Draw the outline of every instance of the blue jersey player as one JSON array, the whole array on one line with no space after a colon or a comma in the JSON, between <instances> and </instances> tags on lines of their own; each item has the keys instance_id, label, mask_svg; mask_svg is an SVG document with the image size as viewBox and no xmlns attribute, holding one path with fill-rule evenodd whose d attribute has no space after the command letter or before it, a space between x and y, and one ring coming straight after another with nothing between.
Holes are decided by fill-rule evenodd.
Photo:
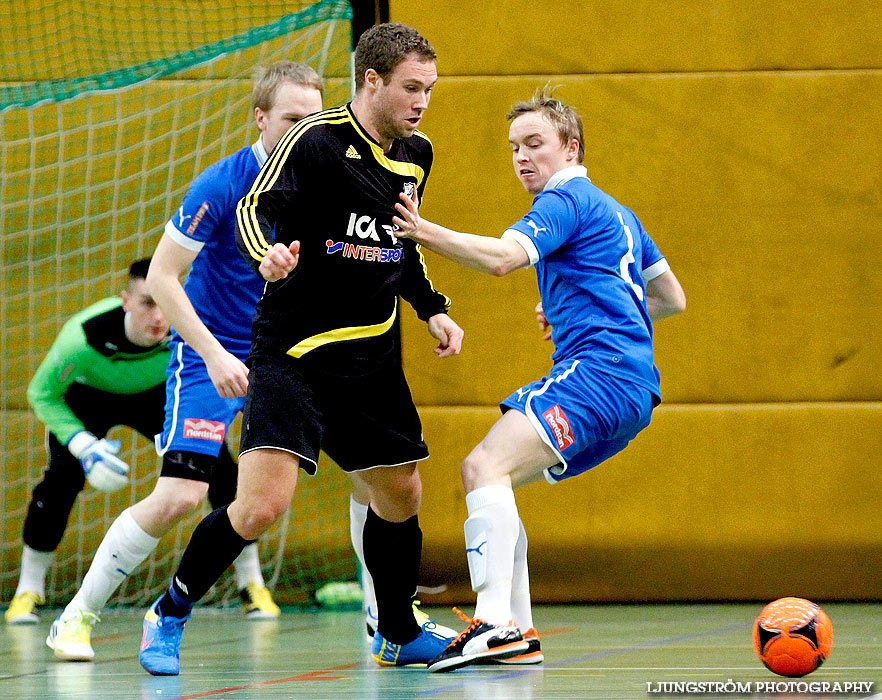
<instances>
[{"instance_id":1,"label":"blue jersey player","mask_svg":"<svg viewBox=\"0 0 882 700\"><path fill-rule=\"evenodd\" d=\"M543 90L511 109L509 139L516 176L534 197L532 209L498 239L455 232L419 218L416 200L402 196L397 223L403 235L466 266L499 276L530 265L536 268L542 305L537 308L541 328L550 325L555 348L550 374L517 390L502 402L503 416L461 465L468 513L465 525L466 547L472 585L477 594L476 610L469 628L427 665L430 671L444 671L483 661L523 664L542 662L543 657L530 610L526 536L515 502L513 488L544 478L552 484L583 473L618 453L649 423L653 408L660 402L659 375L653 361L652 321L684 311L686 299L674 274L633 213L591 183L583 166L584 142L581 120L575 111Z\"/></svg>"},{"instance_id":2,"label":"blue jersey player","mask_svg":"<svg viewBox=\"0 0 882 700\"><path fill-rule=\"evenodd\" d=\"M90 633L97 615L124 578L154 550L162 536L183 517L197 509L207 494L215 508L230 502L235 494L236 472L225 442L227 430L241 409L248 384L248 370L244 364L250 347L251 323L264 286L238 254L234 237L236 206L285 132L297 121L322 108L321 78L307 65L280 61L258 74L253 91L254 118L261 135L256 142L208 167L192 184L183 201L167 223L148 272L147 287L173 327L170 362L167 374L164 430L156 438L157 451L162 457L162 469L152 494L126 510L114 521L101 544L79 591L54 624L47 642L59 658L70 660L92 659ZM234 564L246 614L253 620L280 614L263 582L255 543L246 548ZM179 280L189 270L183 286Z\"/></svg>"}]
</instances>

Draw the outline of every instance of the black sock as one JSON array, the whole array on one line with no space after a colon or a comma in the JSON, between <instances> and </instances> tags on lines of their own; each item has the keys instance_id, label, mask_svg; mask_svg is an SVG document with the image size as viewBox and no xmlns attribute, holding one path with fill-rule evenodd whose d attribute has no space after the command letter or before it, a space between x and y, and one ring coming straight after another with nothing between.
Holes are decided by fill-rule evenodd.
<instances>
[{"instance_id":1,"label":"black sock","mask_svg":"<svg viewBox=\"0 0 882 700\"><path fill-rule=\"evenodd\" d=\"M421 631L412 612L412 601L416 591L421 555L422 535L416 515L401 523L396 523L384 520L375 513L372 508L368 508L363 537L365 563L373 579L378 609L378 631L386 640L398 644L403 644L414 640Z\"/></svg>"},{"instance_id":2,"label":"black sock","mask_svg":"<svg viewBox=\"0 0 882 700\"><path fill-rule=\"evenodd\" d=\"M220 576L233 562L245 547L252 542L241 537L233 528L227 512L227 505L212 512L197 525L181 559L179 567L172 580L170 590L160 599L159 606L162 614L182 617L188 614L193 605L203 597Z\"/></svg>"}]
</instances>

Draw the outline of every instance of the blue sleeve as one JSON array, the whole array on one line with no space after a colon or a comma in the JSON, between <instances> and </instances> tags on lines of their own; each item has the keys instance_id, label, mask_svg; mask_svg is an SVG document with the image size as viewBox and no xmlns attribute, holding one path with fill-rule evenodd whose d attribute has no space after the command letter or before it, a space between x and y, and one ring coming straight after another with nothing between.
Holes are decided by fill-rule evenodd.
<instances>
[{"instance_id":1,"label":"blue sleeve","mask_svg":"<svg viewBox=\"0 0 882 700\"><path fill-rule=\"evenodd\" d=\"M664 258L657 246L651 238L638 220L640 232L642 255L642 262L641 269L645 270Z\"/></svg>"},{"instance_id":2,"label":"blue sleeve","mask_svg":"<svg viewBox=\"0 0 882 700\"><path fill-rule=\"evenodd\" d=\"M537 250L540 258L544 258L563 246L579 227L579 212L573 199L568 193L560 190L549 190L536 196L531 210L521 220L509 227L523 234L531 239Z\"/></svg>"},{"instance_id":3,"label":"blue sleeve","mask_svg":"<svg viewBox=\"0 0 882 700\"><path fill-rule=\"evenodd\" d=\"M208 241L229 207L229 185L225 178L219 177L216 168L209 167L193 181L182 203L165 228L173 226L181 236L203 243Z\"/></svg>"}]
</instances>

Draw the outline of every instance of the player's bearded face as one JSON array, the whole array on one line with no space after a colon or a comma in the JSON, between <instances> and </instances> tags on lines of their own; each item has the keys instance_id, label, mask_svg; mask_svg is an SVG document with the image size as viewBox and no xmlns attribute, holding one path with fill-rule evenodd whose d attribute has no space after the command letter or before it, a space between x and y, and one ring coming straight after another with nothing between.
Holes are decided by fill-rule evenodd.
<instances>
[{"instance_id":1,"label":"player's bearded face","mask_svg":"<svg viewBox=\"0 0 882 700\"><path fill-rule=\"evenodd\" d=\"M409 138L417 129L423 114L428 106L431 90L437 80L437 73L434 61L421 61L414 57L408 57L397 66L384 81L381 77L374 99L374 112L375 127L382 137L388 139Z\"/></svg>"},{"instance_id":2,"label":"player's bearded face","mask_svg":"<svg viewBox=\"0 0 882 700\"><path fill-rule=\"evenodd\" d=\"M562 144L554 125L545 117L537 112L528 112L514 119L510 125L509 138L515 173L528 193L537 194L542 191L550 178L557 172L567 167L578 164L578 142L574 139L570 144Z\"/></svg>"}]
</instances>

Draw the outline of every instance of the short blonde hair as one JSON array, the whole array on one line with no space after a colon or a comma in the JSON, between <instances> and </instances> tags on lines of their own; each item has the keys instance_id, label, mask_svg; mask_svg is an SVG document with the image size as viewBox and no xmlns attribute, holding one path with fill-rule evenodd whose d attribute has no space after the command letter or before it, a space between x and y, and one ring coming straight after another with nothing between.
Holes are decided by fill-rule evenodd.
<instances>
[{"instance_id":1,"label":"short blonde hair","mask_svg":"<svg viewBox=\"0 0 882 700\"><path fill-rule=\"evenodd\" d=\"M275 104L276 95L279 85L286 82L293 83L304 87L313 88L323 94L323 81L316 71L307 64L289 61L280 61L267 67L260 67L254 73L252 97L252 109L259 108L265 112L271 110Z\"/></svg>"},{"instance_id":2,"label":"short blonde hair","mask_svg":"<svg viewBox=\"0 0 882 700\"><path fill-rule=\"evenodd\" d=\"M548 84L536 90L532 98L528 101L520 101L513 105L505 117L510 122L526 113L537 112L546 117L555 128L562 144L567 145L571 139L576 139L579 145L578 160L579 164L583 163L585 154L583 126L581 118L574 108L552 96L554 88Z\"/></svg>"}]
</instances>

